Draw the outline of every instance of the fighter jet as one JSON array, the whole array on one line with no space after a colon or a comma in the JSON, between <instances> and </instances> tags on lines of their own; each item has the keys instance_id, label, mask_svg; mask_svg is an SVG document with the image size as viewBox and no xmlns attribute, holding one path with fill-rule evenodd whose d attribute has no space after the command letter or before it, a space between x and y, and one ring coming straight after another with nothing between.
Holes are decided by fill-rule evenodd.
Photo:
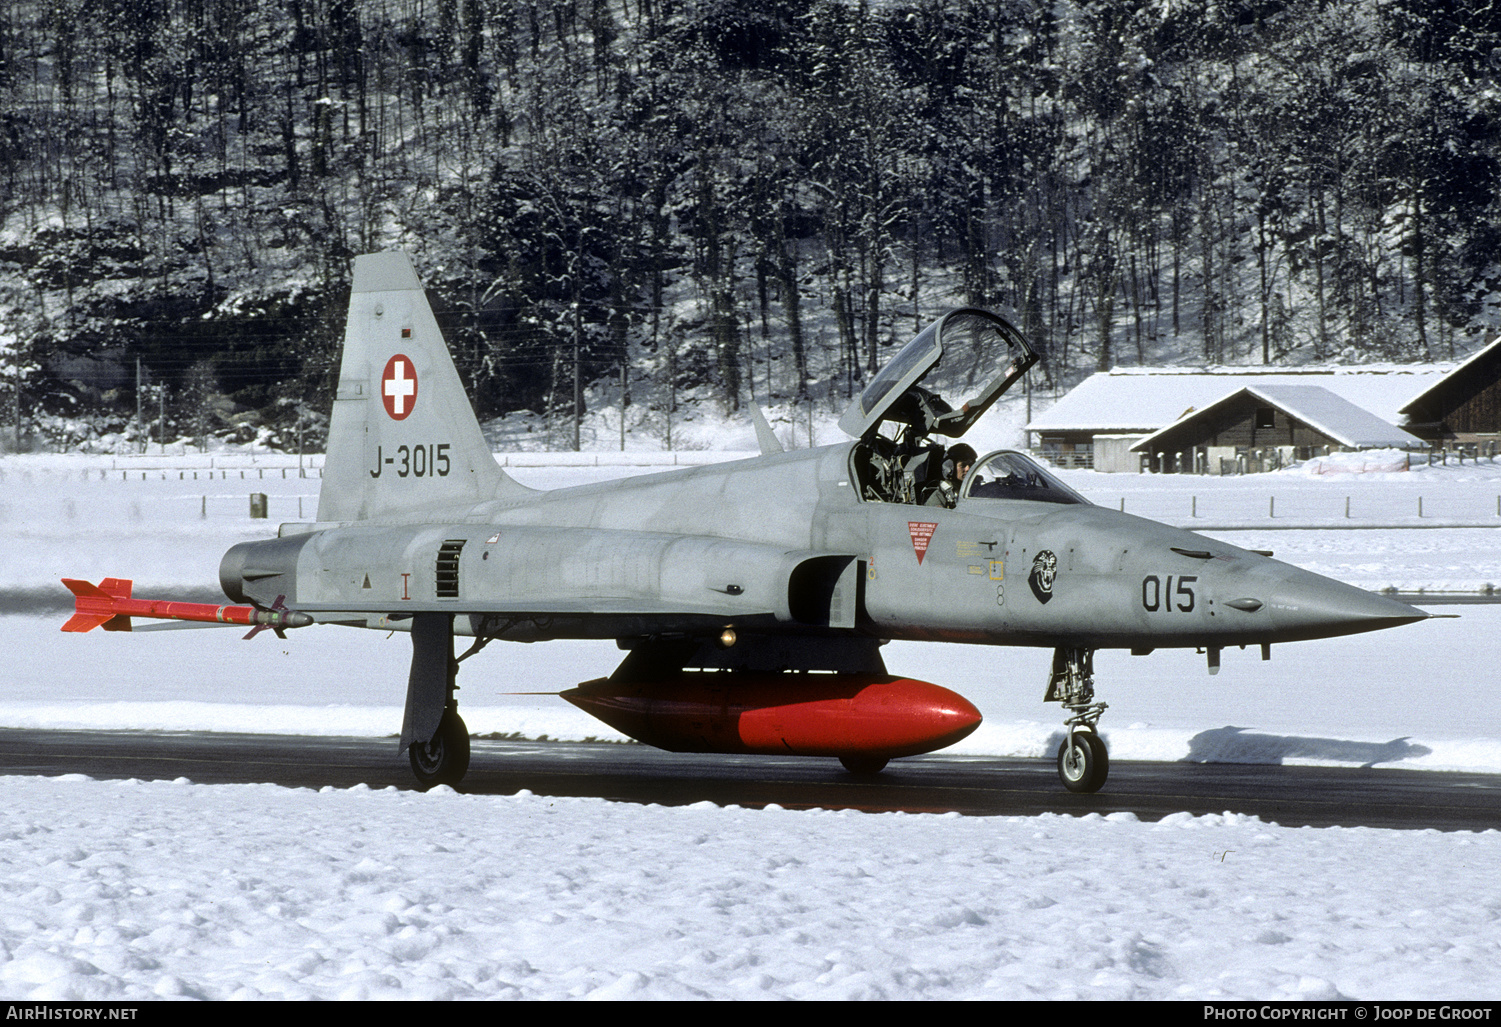
<instances>
[{"instance_id":1,"label":"fighter jet","mask_svg":"<svg viewBox=\"0 0 1501 1027\"><path fill-rule=\"evenodd\" d=\"M836 756L852 774L877 774L889 759L942 749L974 731L982 715L948 688L888 672L880 650L888 640L1054 649L1044 700L1061 703L1067 729L1056 759L1063 786L1075 792L1097 791L1110 767L1092 669L1094 650L1196 647L1215 671L1222 647L1272 644L1374 630L1421 620L1423 611L1237 547L1092 503L1022 452L1000 451L980 457L954 444L1038 359L1019 331L1000 316L971 308L948 313L917 334L872 380L839 420L851 442L784 453L757 412L761 456L552 491L528 489L503 472L486 444L412 263L401 251L357 257L316 523L283 524L276 538L234 545L220 563L220 582L233 607L132 600L129 580L69 581L78 609L63 630L128 630L133 616L251 624L252 634L325 623L412 634L412 654L400 745L421 785L458 784L469 766L469 737L455 701L459 664L495 640L614 639L626 655L614 672L562 693L561 697L642 742L673 751ZM455 636L474 640L455 658Z\"/></svg>"}]
</instances>

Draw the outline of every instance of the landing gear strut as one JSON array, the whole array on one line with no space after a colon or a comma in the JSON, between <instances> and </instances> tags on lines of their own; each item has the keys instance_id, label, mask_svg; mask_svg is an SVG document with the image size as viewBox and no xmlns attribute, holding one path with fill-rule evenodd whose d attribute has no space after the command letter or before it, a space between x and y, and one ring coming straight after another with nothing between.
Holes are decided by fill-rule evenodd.
<instances>
[{"instance_id":1,"label":"landing gear strut","mask_svg":"<svg viewBox=\"0 0 1501 1027\"><path fill-rule=\"evenodd\" d=\"M1094 701L1092 662L1093 649L1061 647L1055 650L1045 701L1059 701L1070 715L1066 721L1068 736L1058 750L1057 761L1060 778L1066 789L1078 793L1094 793L1104 785L1109 771L1108 750L1097 729L1098 720L1109 704Z\"/></svg>"},{"instance_id":2,"label":"landing gear strut","mask_svg":"<svg viewBox=\"0 0 1501 1027\"><path fill-rule=\"evenodd\" d=\"M456 701L458 661L453 655L453 618L450 614L417 613L412 622L413 656L400 746L408 755L412 770L420 786L425 789L440 785L455 786L462 780L470 763L470 741L465 724L458 713Z\"/></svg>"}]
</instances>

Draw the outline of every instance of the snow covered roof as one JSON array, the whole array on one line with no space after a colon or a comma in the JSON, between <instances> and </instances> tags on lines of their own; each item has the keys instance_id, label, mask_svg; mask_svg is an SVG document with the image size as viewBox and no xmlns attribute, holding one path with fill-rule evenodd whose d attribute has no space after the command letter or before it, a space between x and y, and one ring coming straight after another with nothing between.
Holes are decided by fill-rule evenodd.
<instances>
[{"instance_id":1,"label":"snow covered roof","mask_svg":"<svg viewBox=\"0 0 1501 1027\"><path fill-rule=\"evenodd\" d=\"M1344 446L1357 449L1378 448L1404 448L1424 445L1423 441L1320 385L1257 384L1236 389L1192 414L1166 426L1134 446L1132 450L1148 450L1155 440L1179 427L1191 418L1209 417L1211 411L1243 395L1250 395L1281 410Z\"/></svg>"},{"instance_id":2,"label":"snow covered roof","mask_svg":"<svg viewBox=\"0 0 1501 1027\"><path fill-rule=\"evenodd\" d=\"M1427 385L1422 392L1416 395L1402 407L1400 412L1406 414L1440 386L1460 377L1473 366L1501 347L1501 336L1456 365L1455 365L1433 382Z\"/></svg>"},{"instance_id":3,"label":"snow covered roof","mask_svg":"<svg viewBox=\"0 0 1501 1027\"><path fill-rule=\"evenodd\" d=\"M1319 386L1391 424L1397 423L1409 401L1427 391L1453 369L1453 365L1364 365L1356 367L1257 370L1240 367L1191 368L1121 368L1094 374L1025 426L1028 431L1079 431L1148 434L1243 388L1273 386Z\"/></svg>"}]
</instances>

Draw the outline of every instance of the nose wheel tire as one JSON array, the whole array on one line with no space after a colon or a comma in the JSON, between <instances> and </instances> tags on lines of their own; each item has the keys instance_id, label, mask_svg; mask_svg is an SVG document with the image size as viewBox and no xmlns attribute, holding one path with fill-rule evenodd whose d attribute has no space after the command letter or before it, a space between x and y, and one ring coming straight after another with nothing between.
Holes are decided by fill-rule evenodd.
<instances>
[{"instance_id":1,"label":"nose wheel tire","mask_svg":"<svg viewBox=\"0 0 1501 1027\"><path fill-rule=\"evenodd\" d=\"M456 786L467 772L470 760L470 740L466 726L455 710L445 712L435 735L429 742L415 742L409 748L409 758L412 770L420 785L424 790L439 785Z\"/></svg>"},{"instance_id":2,"label":"nose wheel tire","mask_svg":"<svg viewBox=\"0 0 1501 1027\"><path fill-rule=\"evenodd\" d=\"M1104 741L1095 733L1084 731L1074 731L1069 739L1065 740L1059 748L1057 759L1058 772L1065 788L1074 793L1094 793L1104 785L1109 772L1109 757Z\"/></svg>"}]
</instances>

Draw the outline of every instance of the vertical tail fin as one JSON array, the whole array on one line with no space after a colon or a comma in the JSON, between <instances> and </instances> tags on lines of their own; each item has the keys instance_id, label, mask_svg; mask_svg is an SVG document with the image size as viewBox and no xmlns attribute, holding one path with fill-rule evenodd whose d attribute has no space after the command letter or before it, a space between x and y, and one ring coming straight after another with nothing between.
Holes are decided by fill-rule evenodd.
<instances>
[{"instance_id":1,"label":"vertical tail fin","mask_svg":"<svg viewBox=\"0 0 1501 1027\"><path fill-rule=\"evenodd\" d=\"M401 251L356 256L338 387L331 418L327 455L317 514L319 522L362 520L528 492L500 469L487 446L410 258Z\"/></svg>"}]
</instances>

